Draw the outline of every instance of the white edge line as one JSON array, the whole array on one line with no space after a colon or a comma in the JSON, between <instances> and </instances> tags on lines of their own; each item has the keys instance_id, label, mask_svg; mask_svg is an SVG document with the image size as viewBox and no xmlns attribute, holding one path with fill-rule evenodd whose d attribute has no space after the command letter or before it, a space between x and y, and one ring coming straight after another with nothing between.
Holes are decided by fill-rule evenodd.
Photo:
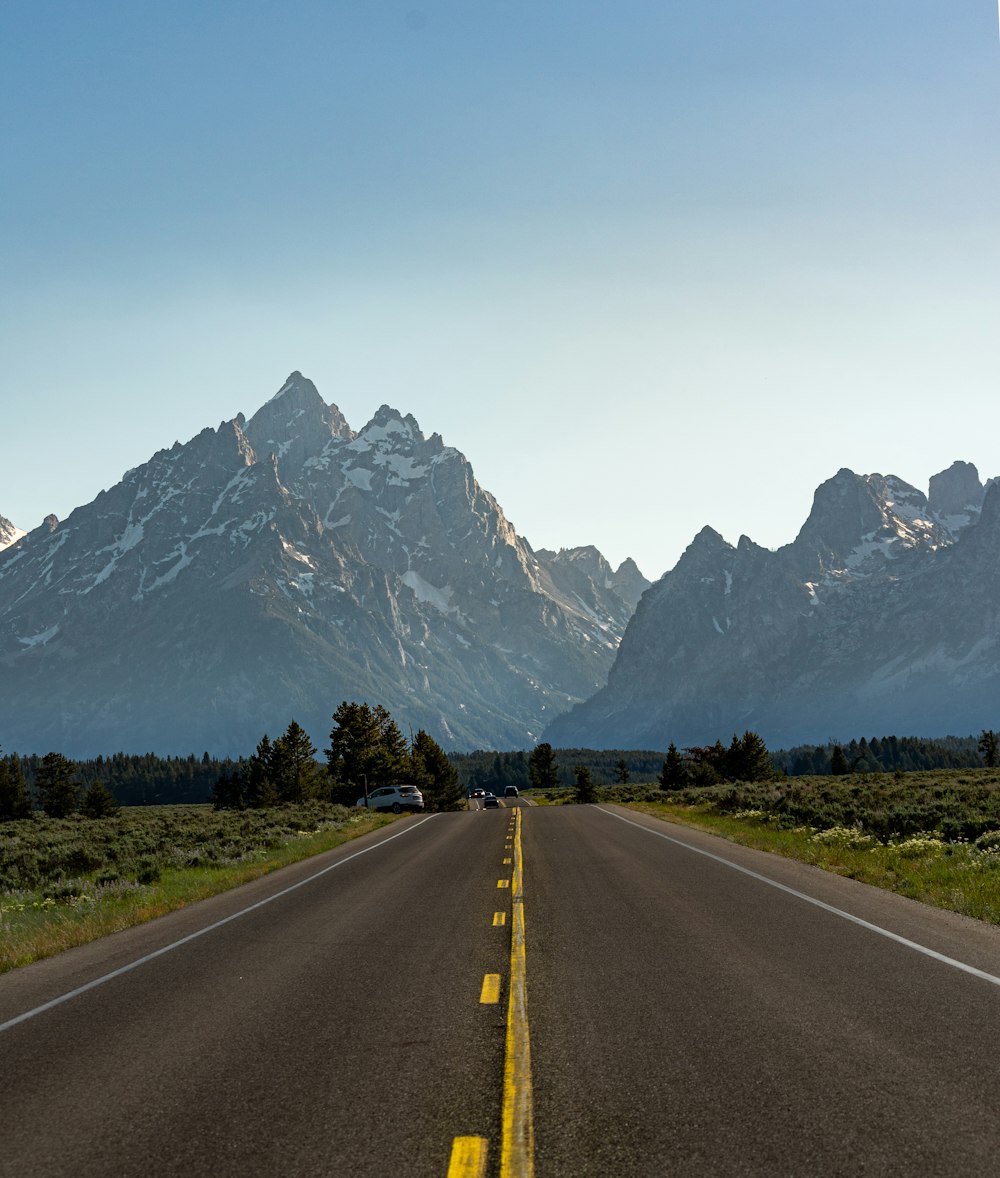
<instances>
[{"instance_id":1,"label":"white edge line","mask_svg":"<svg viewBox=\"0 0 1000 1178\"><path fill-rule=\"evenodd\" d=\"M654 830L617 813L598 806L594 807L606 814L647 833L666 840L692 852L706 857L873 932L933 959L1000 987L1000 977L996 976L943 954L829 904L716 854L691 845L666 833Z\"/></svg>"},{"instance_id":2,"label":"white edge line","mask_svg":"<svg viewBox=\"0 0 1000 1178\"><path fill-rule=\"evenodd\" d=\"M364 848L265 898L239 911L217 921L72 990L0 1024L1 1033L112 980L262 907L312 882L331 871L410 832L435 816L427 815L419 821L371 846Z\"/></svg>"}]
</instances>

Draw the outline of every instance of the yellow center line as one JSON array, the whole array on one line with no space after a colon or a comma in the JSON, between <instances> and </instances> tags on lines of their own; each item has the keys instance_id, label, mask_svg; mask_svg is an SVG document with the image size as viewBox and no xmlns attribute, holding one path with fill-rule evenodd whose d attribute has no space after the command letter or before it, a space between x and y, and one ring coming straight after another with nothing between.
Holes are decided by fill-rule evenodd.
<instances>
[{"instance_id":1,"label":"yellow center line","mask_svg":"<svg viewBox=\"0 0 1000 1178\"><path fill-rule=\"evenodd\" d=\"M500 879L497 883L497 887L502 889L510 887L510 879Z\"/></svg>"},{"instance_id":2,"label":"yellow center line","mask_svg":"<svg viewBox=\"0 0 1000 1178\"><path fill-rule=\"evenodd\" d=\"M501 981L500 974L486 974L483 980L480 998L480 1004L495 1004L499 1002L500 986Z\"/></svg>"},{"instance_id":3,"label":"yellow center line","mask_svg":"<svg viewBox=\"0 0 1000 1178\"><path fill-rule=\"evenodd\" d=\"M534 1178L533 1102L529 1036L526 1003L525 929L523 907L523 862L520 833L521 814L519 807L516 811L512 899L511 962L504 1071L500 1178Z\"/></svg>"},{"instance_id":4,"label":"yellow center line","mask_svg":"<svg viewBox=\"0 0 1000 1178\"><path fill-rule=\"evenodd\" d=\"M452 1151L447 1172L447 1178L483 1178L486 1168L488 1143L486 1138L466 1136L454 1138Z\"/></svg>"}]
</instances>

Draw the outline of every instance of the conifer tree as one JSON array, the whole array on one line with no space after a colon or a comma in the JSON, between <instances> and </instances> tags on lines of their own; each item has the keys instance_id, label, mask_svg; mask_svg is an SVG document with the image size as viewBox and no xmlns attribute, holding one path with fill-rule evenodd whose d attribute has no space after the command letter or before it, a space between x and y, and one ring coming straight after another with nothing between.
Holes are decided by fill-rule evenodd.
<instances>
[{"instance_id":1,"label":"conifer tree","mask_svg":"<svg viewBox=\"0 0 1000 1178\"><path fill-rule=\"evenodd\" d=\"M333 715L334 726L330 734L330 745L326 751L327 765L332 800L351 805L358 792L406 779L410 770L410 755L404 737L384 706L344 701Z\"/></svg>"},{"instance_id":2,"label":"conifer tree","mask_svg":"<svg viewBox=\"0 0 1000 1178\"><path fill-rule=\"evenodd\" d=\"M275 805L278 799L273 772L273 746L266 732L247 762L244 774L246 799L249 806L257 809Z\"/></svg>"},{"instance_id":3,"label":"conifer tree","mask_svg":"<svg viewBox=\"0 0 1000 1178\"><path fill-rule=\"evenodd\" d=\"M270 759L271 773L279 800L283 802L298 802L317 797L320 791L319 782L319 771L315 758L316 748L312 744L307 734L296 721L292 720L283 735L274 742Z\"/></svg>"},{"instance_id":4,"label":"conifer tree","mask_svg":"<svg viewBox=\"0 0 1000 1178\"><path fill-rule=\"evenodd\" d=\"M223 769L214 783L211 799L216 810L233 809L243 809L246 805L245 785L242 767L231 772L227 769Z\"/></svg>"},{"instance_id":5,"label":"conifer tree","mask_svg":"<svg viewBox=\"0 0 1000 1178\"><path fill-rule=\"evenodd\" d=\"M577 765L574 769L576 797L576 801L581 804L588 804L596 801L596 792L589 768L583 765Z\"/></svg>"},{"instance_id":6,"label":"conifer tree","mask_svg":"<svg viewBox=\"0 0 1000 1178\"><path fill-rule=\"evenodd\" d=\"M665 790L679 788L684 784L686 777L686 769L684 761L676 746L671 742L668 748L659 779L660 788Z\"/></svg>"},{"instance_id":7,"label":"conifer tree","mask_svg":"<svg viewBox=\"0 0 1000 1178\"><path fill-rule=\"evenodd\" d=\"M85 793L81 804L81 811L87 817L100 819L115 817L120 813L120 805L110 790L99 780L95 780Z\"/></svg>"},{"instance_id":8,"label":"conifer tree","mask_svg":"<svg viewBox=\"0 0 1000 1178\"><path fill-rule=\"evenodd\" d=\"M80 802L80 786L76 779L76 770L74 764L63 755L55 752L50 752L43 757L36 774L35 783L42 809L49 817L62 818L76 811Z\"/></svg>"},{"instance_id":9,"label":"conifer tree","mask_svg":"<svg viewBox=\"0 0 1000 1178\"><path fill-rule=\"evenodd\" d=\"M0 822L23 819L30 816L32 808L19 757L13 755L0 759Z\"/></svg>"},{"instance_id":10,"label":"conifer tree","mask_svg":"<svg viewBox=\"0 0 1000 1178\"><path fill-rule=\"evenodd\" d=\"M463 807L464 796L457 772L439 745L423 730L419 730L414 738L411 753L412 770L411 775L415 784L421 789L427 811L457 810Z\"/></svg>"},{"instance_id":11,"label":"conifer tree","mask_svg":"<svg viewBox=\"0 0 1000 1178\"><path fill-rule=\"evenodd\" d=\"M628 784L630 780L630 772L628 764L624 759L620 759L616 762L615 769L615 779L617 783L624 785Z\"/></svg>"},{"instance_id":12,"label":"conifer tree","mask_svg":"<svg viewBox=\"0 0 1000 1178\"><path fill-rule=\"evenodd\" d=\"M983 730L979 738L978 749L983 757L985 766L992 768L1000 764L1000 736L993 730Z\"/></svg>"},{"instance_id":13,"label":"conifer tree","mask_svg":"<svg viewBox=\"0 0 1000 1178\"><path fill-rule=\"evenodd\" d=\"M543 742L535 747L529 758L528 769L529 783L533 788L548 789L558 786L559 782L559 769L551 743Z\"/></svg>"},{"instance_id":14,"label":"conifer tree","mask_svg":"<svg viewBox=\"0 0 1000 1178\"><path fill-rule=\"evenodd\" d=\"M765 743L758 733L747 729L738 743L741 779L747 781L763 781L772 779L775 775L774 767Z\"/></svg>"},{"instance_id":15,"label":"conifer tree","mask_svg":"<svg viewBox=\"0 0 1000 1178\"><path fill-rule=\"evenodd\" d=\"M839 744L834 746L831 757L830 768L831 775L845 775L849 773L849 767L846 756L842 747Z\"/></svg>"}]
</instances>

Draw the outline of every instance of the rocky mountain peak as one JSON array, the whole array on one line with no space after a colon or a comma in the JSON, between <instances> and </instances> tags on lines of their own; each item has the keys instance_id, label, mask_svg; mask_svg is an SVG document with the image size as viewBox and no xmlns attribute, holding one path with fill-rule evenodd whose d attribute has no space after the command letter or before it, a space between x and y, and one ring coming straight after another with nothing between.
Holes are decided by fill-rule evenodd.
<instances>
[{"instance_id":1,"label":"rocky mountain peak","mask_svg":"<svg viewBox=\"0 0 1000 1178\"><path fill-rule=\"evenodd\" d=\"M0 514L0 550L4 549L12 545L26 533L23 530L19 529L8 519Z\"/></svg>"},{"instance_id":2,"label":"rocky mountain peak","mask_svg":"<svg viewBox=\"0 0 1000 1178\"><path fill-rule=\"evenodd\" d=\"M634 605L596 548L578 549L579 560L538 562L460 452L422 434L415 418L384 404L357 436L301 373L296 373L247 421L241 414L157 454L59 523L54 517L0 557L0 698L8 748L60 747L73 756L126 746L176 752L192 748L244 753L264 731L295 717L317 740L328 729L330 711L342 698L369 698L453 747L524 747L537 738L547 718L596 690L607 671Z\"/></svg>"},{"instance_id":3,"label":"rocky mountain peak","mask_svg":"<svg viewBox=\"0 0 1000 1178\"><path fill-rule=\"evenodd\" d=\"M357 436L370 445L388 448L406 447L416 443L424 443L424 438L416 419L410 414L404 414L384 403Z\"/></svg>"},{"instance_id":4,"label":"rocky mountain peak","mask_svg":"<svg viewBox=\"0 0 1000 1178\"><path fill-rule=\"evenodd\" d=\"M877 532L883 522L882 506L873 494L869 481L847 468L843 468L817 488L810 513L794 542L794 547L810 558L818 557L821 563L842 561L861 544L863 537Z\"/></svg>"},{"instance_id":5,"label":"rocky mountain peak","mask_svg":"<svg viewBox=\"0 0 1000 1178\"><path fill-rule=\"evenodd\" d=\"M337 405L327 405L312 382L296 370L288 378L280 390L258 410L242 428L257 455L263 458L271 453L275 453L283 479L294 481L307 461L320 455L332 439L350 439L354 435Z\"/></svg>"},{"instance_id":6,"label":"rocky mountain peak","mask_svg":"<svg viewBox=\"0 0 1000 1178\"><path fill-rule=\"evenodd\" d=\"M542 738L560 747L588 744L611 749L703 744L731 732L753 727L774 747L868 732L937 735L989 727L1000 686L1000 632L994 588L1000 572L1000 481L982 488L973 466L957 463L933 484L935 507L921 491L894 475L859 475L845 468L817 488L811 513L795 541L771 552L742 537L734 550L711 528L702 529L673 569L643 595L622 639L605 689L550 723Z\"/></svg>"},{"instance_id":7,"label":"rocky mountain peak","mask_svg":"<svg viewBox=\"0 0 1000 1178\"><path fill-rule=\"evenodd\" d=\"M631 558L626 558L615 571L612 578L611 585L627 605L634 609L643 593L650 587L651 583L642 573L635 561Z\"/></svg>"},{"instance_id":8,"label":"rocky mountain peak","mask_svg":"<svg viewBox=\"0 0 1000 1178\"><path fill-rule=\"evenodd\" d=\"M937 515L943 517L969 516L977 513L984 503L984 489L974 464L957 460L948 469L930 477L928 502L932 511Z\"/></svg>"}]
</instances>

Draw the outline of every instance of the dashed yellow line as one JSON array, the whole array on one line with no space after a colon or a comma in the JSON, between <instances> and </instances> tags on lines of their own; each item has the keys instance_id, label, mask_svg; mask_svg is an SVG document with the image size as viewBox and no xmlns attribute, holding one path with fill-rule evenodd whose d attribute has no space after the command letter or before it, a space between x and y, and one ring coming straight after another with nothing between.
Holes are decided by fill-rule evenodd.
<instances>
[{"instance_id":1,"label":"dashed yellow line","mask_svg":"<svg viewBox=\"0 0 1000 1178\"><path fill-rule=\"evenodd\" d=\"M500 889L509 888L511 880L507 879L499 879L496 886Z\"/></svg>"},{"instance_id":2,"label":"dashed yellow line","mask_svg":"<svg viewBox=\"0 0 1000 1178\"><path fill-rule=\"evenodd\" d=\"M504 926L506 923L506 912L498 911L493 914L493 927Z\"/></svg>"},{"instance_id":3,"label":"dashed yellow line","mask_svg":"<svg viewBox=\"0 0 1000 1178\"><path fill-rule=\"evenodd\" d=\"M480 1004L495 1004L499 1002L500 989L501 979L500 974L486 974L483 980L480 998Z\"/></svg>"},{"instance_id":4,"label":"dashed yellow line","mask_svg":"<svg viewBox=\"0 0 1000 1178\"><path fill-rule=\"evenodd\" d=\"M454 1137L452 1151L447 1172L447 1178L484 1178L486 1167L488 1147L487 1139L473 1136Z\"/></svg>"}]
</instances>

